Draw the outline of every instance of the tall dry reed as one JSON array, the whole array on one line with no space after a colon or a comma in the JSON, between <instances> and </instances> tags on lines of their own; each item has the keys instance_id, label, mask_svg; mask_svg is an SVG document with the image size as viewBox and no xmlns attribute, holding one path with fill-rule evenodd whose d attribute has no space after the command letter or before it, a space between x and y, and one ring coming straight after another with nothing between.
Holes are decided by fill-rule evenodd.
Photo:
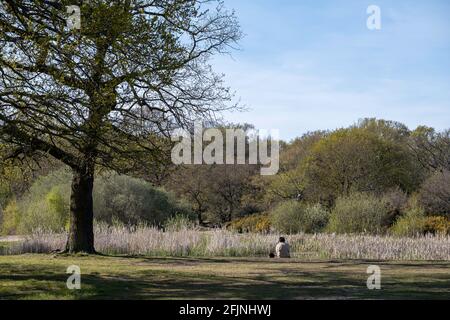
<instances>
[{"instance_id":1,"label":"tall dry reed","mask_svg":"<svg viewBox=\"0 0 450 320\"><path fill-rule=\"evenodd\" d=\"M98 251L106 254L117 255L134 255L157 256L190 257L253 257L266 256L273 251L277 240L277 235L249 234L239 234L224 230L202 231L195 229L182 229L175 231L164 232L158 229L144 226L134 227L96 225L95 230L95 246ZM320 234L316 235L299 234L288 237L293 257L305 259L359 259L382 260L441 260L450 261L450 237L436 236L428 236L412 238L404 238L381 236ZM38 231L21 241L3 249L3 253L8 255L30 253L49 253L64 248L67 235L63 233L57 234Z\"/></svg>"}]
</instances>

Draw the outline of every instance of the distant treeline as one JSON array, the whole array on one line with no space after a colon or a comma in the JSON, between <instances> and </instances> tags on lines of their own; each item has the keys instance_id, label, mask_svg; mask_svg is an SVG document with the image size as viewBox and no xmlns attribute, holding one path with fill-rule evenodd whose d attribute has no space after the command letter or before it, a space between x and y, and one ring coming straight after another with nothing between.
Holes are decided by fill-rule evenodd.
<instances>
[{"instance_id":1,"label":"distant treeline","mask_svg":"<svg viewBox=\"0 0 450 320\"><path fill-rule=\"evenodd\" d=\"M111 223L118 221L129 224L146 223L163 227L167 220L178 215L183 215L205 227L226 227L242 232L266 232L273 230L285 233L305 232L312 233L323 232L413 235L427 233L448 233L450 212L450 130L439 132L429 127L419 127L412 131L401 123L374 119L365 119L350 127L331 131L310 132L290 142L281 142L280 171L278 175L270 177L261 176L259 168L253 165L208 165L175 167L169 163L165 164L164 174L153 172L136 172L133 178L102 172L97 173L99 182L94 194L96 219ZM5 162L1 169L0 183L1 229L4 234L28 232L44 221L53 229L64 228L67 223L69 199L69 178L62 164L45 160L37 164L25 162Z\"/></svg>"}]
</instances>

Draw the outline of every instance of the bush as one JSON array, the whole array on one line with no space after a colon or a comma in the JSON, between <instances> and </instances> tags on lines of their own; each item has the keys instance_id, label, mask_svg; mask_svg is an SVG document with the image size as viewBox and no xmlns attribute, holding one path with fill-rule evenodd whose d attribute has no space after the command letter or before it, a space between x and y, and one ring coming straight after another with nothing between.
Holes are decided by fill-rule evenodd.
<instances>
[{"instance_id":1,"label":"bush","mask_svg":"<svg viewBox=\"0 0 450 320\"><path fill-rule=\"evenodd\" d=\"M96 219L104 222L111 223L114 218L125 224L135 225L141 222L155 226L163 226L166 220L179 214L191 218L192 214L187 205L181 202L177 201L174 195L162 189L156 188L143 180L117 174L113 174L98 178L94 187L94 211Z\"/></svg>"},{"instance_id":2,"label":"bush","mask_svg":"<svg viewBox=\"0 0 450 320\"><path fill-rule=\"evenodd\" d=\"M271 230L271 222L268 215L263 215L257 220L255 232L260 233L269 233Z\"/></svg>"},{"instance_id":3,"label":"bush","mask_svg":"<svg viewBox=\"0 0 450 320\"><path fill-rule=\"evenodd\" d=\"M252 215L245 217L233 221L226 227L230 230L236 231L240 233L247 233L251 232L258 233L266 233L270 232L271 228L271 222L268 215Z\"/></svg>"},{"instance_id":4,"label":"bush","mask_svg":"<svg viewBox=\"0 0 450 320\"><path fill-rule=\"evenodd\" d=\"M383 221L383 226L391 227L397 220L399 216L401 216L408 206L408 195L404 192L398 188L384 193L383 198L386 203L386 206L388 210L388 214L385 221Z\"/></svg>"},{"instance_id":5,"label":"bush","mask_svg":"<svg viewBox=\"0 0 450 320\"><path fill-rule=\"evenodd\" d=\"M68 214L69 210L71 173L67 170L60 170L46 176L39 177L32 185L27 193L18 201L19 219L20 220L17 232L23 234L30 233L36 229L40 229L55 232L59 232L66 228L69 218Z\"/></svg>"},{"instance_id":6,"label":"bush","mask_svg":"<svg viewBox=\"0 0 450 320\"><path fill-rule=\"evenodd\" d=\"M19 211L16 200L13 200L6 206L3 212L2 217L1 234L6 235L11 235L16 233L19 225Z\"/></svg>"},{"instance_id":7,"label":"bush","mask_svg":"<svg viewBox=\"0 0 450 320\"><path fill-rule=\"evenodd\" d=\"M385 226L384 224L389 214L389 210L386 202L383 198L379 198L373 195L364 193L354 193L347 197L341 197L336 200L335 206L332 210L329 223L327 227L328 231L333 233L344 234L360 233L379 234L385 232Z\"/></svg>"},{"instance_id":8,"label":"bush","mask_svg":"<svg viewBox=\"0 0 450 320\"><path fill-rule=\"evenodd\" d=\"M179 214L188 217L192 216L191 212L184 203L177 201L173 195L161 189L155 188L150 184L142 180L116 174L97 177L94 188L94 216L96 220L110 224L114 221L130 225L136 225L142 222L149 225L162 226L169 218ZM24 197L17 202L17 207L14 212L19 218L17 233L29 233L36 229L44 229L50 231L59 232L67 227L69 218L71 174L69 170L61 170L47 176L38 178Z\"/></svg>"},{"instance_id":9,"label":"bush","mask_svg":"<svg viewBox=\"0 0 450 320\"><path fill-rule=\"evenodd\" d=\"M20 220L18 231L20 233L30 233L36 229L40 229L55 232L60 232L67 227L69 207L68 197L63 195L61 189L57 186L55 186L46 194L41 199L39 194L33 193L26 196L20 203L20 210L22 213Z\"/></svg>"},{"instance_id":10,"label":"bush","mask_svg":"<svg viewBox=\"0 0 450 320\"><path fill-rule=\"evenodd\" d=\"M442 235L450 235L450 220L447 218L440 216L433 216L431 217L427 217L424 221L424 230L423 230L425 234Z\"/></svg>"},{"instance_id":11,"label":"bush","mask_svg":"<svg viewBox=\"0 0 450 320\"><path fill-rule=\"evenodd\" d=\"M394 235L401 236L405 237L416 236L423 234L425 229L426 219L425 212L423 208L415 206L407 210L405 214L398 219L391 229L391 231Z\"/></svg>"},{"instance_id":12,"label":"bush","mask_svg":"<svg viewBox=\"0 0 450 320\"><path fill-rule=\"evenodd\" d=\"M424 182L419 193L419 201L421 206L423 206L427 214L431 214L444 215L450 217L450 172L446 170L442 172L439 171L435 173Z\"/></svg>"},{"instance_id":13,"label":"bush","mask_svg":"<svg viewBox=\"0 0 450 320\"><path fill-rule=\"evenodd\" d=\"M271 220L273 228L280 233L291 234L303 232L306 233L316 233L322 231L326 225L328 220L329 214L321 205L307 205L303 203L295 201L289 201L281 204L272 211L271 216Z\"/></svg>"},{"instance_id":14,"label":"bush","mask_svg":"<svg viewBox=\"0 0 450 320\"><path fill-rule=\"evenodd\" d=\"M306 206L306 214L304 218L303 222L305 226L305 232L310 233L318 233L324 230L328 223L330 215L329 211L324 208L321 204L317 204L311 205Z\"/></svg>"}]
</instances>

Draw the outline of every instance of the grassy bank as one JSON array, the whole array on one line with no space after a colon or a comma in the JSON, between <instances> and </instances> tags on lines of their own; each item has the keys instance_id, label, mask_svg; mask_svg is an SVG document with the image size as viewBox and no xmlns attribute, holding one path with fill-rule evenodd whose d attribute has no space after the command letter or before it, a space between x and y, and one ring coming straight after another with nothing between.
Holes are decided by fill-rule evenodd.
<instances>
[{"instance_id":1,"label":"grassy bank","mask_svg":"<svg viewBox=\"0 0 450 320\"><path fill-rule=\"evenodd\" d=\"M317 261L303 262L299 260L278 261L261 258L215 258L217 259L118 257L54 257L47 255L0 256L0 299L7 299L252 299L444 299L450 299L450 263L414 262L334 261ZM382 290L372 292L366 288L367 267L373 264L379 265L382 272ZM66 270L69 265L78 265L81 269L81 291L71 291L66 288L67 275Z\"/></svg>"}]
</instances>

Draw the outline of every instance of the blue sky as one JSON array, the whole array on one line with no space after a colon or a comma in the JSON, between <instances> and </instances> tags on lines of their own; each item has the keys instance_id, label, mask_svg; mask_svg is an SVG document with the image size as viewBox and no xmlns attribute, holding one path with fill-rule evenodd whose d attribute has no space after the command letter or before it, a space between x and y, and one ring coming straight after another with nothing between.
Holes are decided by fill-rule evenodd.
<instances>
[{"instance_id":1,"label":"blue sky","mask_svg":"<svg viewBox=\"0 0 450 320\"><path fill-rule=\"evenodd\" d=\"M225 114L225 118L230 122L251 123L260 129L280 129L281 138L290 139L312 130L345 127L364 117L374 117L400 121L413 128L420 124L429 125L441 130L450 126L450 1L360 0L225 0L226 8L235 9L245 35L238 51L232 52L232 57L226 56L216 57L213 62L216 71L225 73L227 83L236 93L236 97L248 108L249 112ZM382 29L378 31L370 31L366 26L368 15L366 11L369 4L381 7Z\"/></svg>"}]
</instances>

